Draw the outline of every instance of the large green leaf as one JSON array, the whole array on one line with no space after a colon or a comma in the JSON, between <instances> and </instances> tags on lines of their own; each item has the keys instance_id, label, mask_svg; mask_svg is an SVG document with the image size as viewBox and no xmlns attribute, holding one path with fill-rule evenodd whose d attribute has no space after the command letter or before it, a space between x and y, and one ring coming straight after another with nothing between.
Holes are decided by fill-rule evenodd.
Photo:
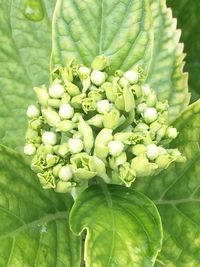
<instances>
[{"instance_id":1,"label":"large green leaf","mask_svg":"<svg viewBox=\"0 0 200 267\"><path fill-rule=\"evenodd\" d=\"M12 151L0 146L0 245L0 267L53 267L77 267L81 266L81 242L79 238L75 237L69 229L68 218L69 210L72 204L72 199L67 195L60 195L56 194L52 191L45 191L41 189L36 177L24 162L21 156Z\"/></svg>"},{"instance_id":2,"label":"large green leaf","mask_svg":"<svg viewBox=\"0 0 200 267\"><path fill-rule=\"evenodd\" d=\"M170 106L169 113L171 121L176 118L181 111L186 107L189 102L189 98L187 80L187 73L183 73L183 68L184 64L183 60L185 56L183 53L183 44L179 44L179 40L181 32L176 29L176 20L172 18L172 14L171 9L166 7L166 0L151 0L151 6L153 18L154 26L154 37L153 54L147 80L153 87L158 93L159 99L168 99Z\"/></svg>"},{"instance_id":3,"label":"large green leaf","mask_svg":"<svg viewBox=\"0 0 200 267\"><path fill-rule=\"evenodd\" d=\"M13 147L21 148L24 141L24 135L26 124L25 108L35 99L32 91L32 87L41 83L49 83L49 66L51 46L51 20L53 8L55 4L55 0L51 1L47 0L43 1L44 17L41 21L32 21L27 19L23 14L24 4L24 0L18 0L14 1L8 0L2 0L0 4L0 73L0 142Z\"/></svg>"},{"instance_id":4,"label":"large green leaf","mask_svg":"<svg viewBox=\"0 0 200 267\"><path fill-rule=\"evenodd\" d=\"M200 210L200 123L200 100L189 107L180 117L175 123L175 125L179 131L179 137L173 142L172 147L178 147L187 158L187 162L184 164L177 163L172 166L166 171L155 177L141 180L138 179L137 189L139 189L146 193L156 204L161 215L164 228L164 237L163 248L159 257L160 261L162 261L155 266L178 267L195 267L200 266Z\"/></svg>"},{"instance_id":5,"label":"large green leaf","mask_svg":"<svg viewBox=\"0 0 200 267\"><path fill-rule=\"evenodd\" d=\"M109 185L107 188L96 185L89 188L80 195L73 206L70 216L70 225L74 233L79 234L85 229L87 230L85 245L85 257L86 267L94 266L99 267L111 266L116 267L142 267L148 267L153 266L158 252L161 248L162 236L161 222L157 210L152 202L142 194L119 185Z\"/></svg>"},{"instance_id":6,"label":"large green leaf","mask_svg":"<svg viewBox=\"0 0 200 267\"><path fill-rule=\"evenodd\" d=\"M192 100L200 98L200 81L199 77L200 67L200 44L199 40L200 32L199 21L199 17L200 1L198 0L188 1L190 0L181 0L175 1L171 0L167 0L167 3L171 6L173 10L173 14L178 18L178 25L182 30L182 40L185 45L185 52L187 53L186 62L186 69L189 73L189 87L192 92Z\"/></svg>"},{"instance_id":7,"label":"large green leaf","mask_svg":"<svg viewBox=\"0 0 200 267\"><path fill-rule=\"evenodd\" d=\"M81 62L89 65L96 55L105 54L112 60L111 71L120 68L127 69L138 63L143 66L147 71L151 55L152 37L151 19L150 14L149 5L147 0L126 0L122 1L118 0L107 1L103 0L74 1L66 0L57 0L56 10L54 14L53 35L53 47L52 56L53 64L65 64L70 58L75 57Z\"/></svg>"}]
</instances>

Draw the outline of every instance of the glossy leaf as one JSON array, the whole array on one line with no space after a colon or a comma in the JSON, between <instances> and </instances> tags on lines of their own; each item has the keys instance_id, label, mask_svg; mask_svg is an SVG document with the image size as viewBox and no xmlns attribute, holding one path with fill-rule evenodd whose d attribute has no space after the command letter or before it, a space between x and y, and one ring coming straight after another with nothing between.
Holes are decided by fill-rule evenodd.
<instances>
[{"instance_id":1,"label":"glossy leaf","mask_svg":"<svg viewBox=\"0 0 200 267\"><path fill-rule=\"evenodd\" d=\"M70 225L74 233L79 234L85 229L87 230L85 245L85 259L86 267L95 266L102 267L106 266L121 267L128 266L148 267L153 266L158 252L161 247L162 233L160 217L153 203L144 195L130 189L117 185L110 185L107 187L102 187L98 185L94 185L83 192L76 201L72 209L70 216Z\"/></svg>"},{"instance_id":2,"label":"glossy leaf","mask_svg":"<svg viewBox=\"0 0 200 267\"><path fill-rule=\"evenodd\" d=\"M30 267L69 267L76 267L81 266L81 242L80 238L75 237L69 229L68 218L69 211L72 204L72 200L70 196L65 194L56 194L52 191L45 191L41 189L36 177L25 163L22 157L17 154L13 151L4 147L0 146L0 216L1 220L0 227L0 267L15 267L19 266Z\"/></svg>"},{"instance_id":3,"label":"glossy leaf","mask_svg":"<svg viewBox=\"0 0 200 267\"><path fill-rule=\"evenodd\" d=\"M164 239L162 251L159 255L159 262L154 266L187 267L195 267L200 266L200 227L199 229L200 221L200 175L199 177L200 169L200 100L189 107L177 120L175 124L179 131L177 139L173 142L172 147L178 147L187 158L187 162L183 164L178 163L173 165L166 171L155 177L138 181L136 185L137 189L143 191L152 199L153 199L158 208L161 215L164 228Z\"/></svg>"},{"instance_id":4,"label":"glossy leaf","mask_svg":"<svg viewBox=\"0 0 200 267\"><path fill-rule=\"evenodd\" d=\"M44 17L41 21L32 21L27 19L23 14L24 4L25 1L21 0L12 1L10 0L2 0L0 4L0 34L1 38L0 47L0 128L0 142L14 148L21 149L24 142L24 134L26 126L26 117L25 110L29 104L35 102L35 99L32 88L33 86L49 82L49 66L51 46L51 18L55 1L43 1Z\"/></svg>"},{"instance_id":5,"label":"glossy leaf","mask_svg":"<svg viewBox=\"0 0 200 267\"><path fill-rule=\"evenodd\" d=\"M112 60L111 71L115 70L119 68L128 69L138 62L141 65L147 70L149 61L151 56L152 44L152 33L150 11L148 1L144 0L128 1L129 0L121 1L117 0L107 1L92 1L94 0L83 1L57 0L56 10L54 14L53 33L53 48L52 55L53 65L60 64L65 64L68 59L76 57L81 62L89 65L96 55L104 54Z\"/></svg>"}]
</instances>

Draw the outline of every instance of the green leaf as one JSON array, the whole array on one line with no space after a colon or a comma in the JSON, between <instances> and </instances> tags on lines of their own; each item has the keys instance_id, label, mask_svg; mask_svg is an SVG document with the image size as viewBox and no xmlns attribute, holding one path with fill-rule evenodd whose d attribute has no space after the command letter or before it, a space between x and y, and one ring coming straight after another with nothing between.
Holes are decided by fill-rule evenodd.
<instances>
[{"instance_id":1,"label":"green leaf","mask_svg":"<svg viewBox=\"0 0 200 267\"><path fill-rule=\"evenodd\" d=\"M151 0L151 5L154 24L154 37L153 54L149 71L147 81L158 93L159 99L168 99L170 106L169 113L171 121L175 119L184 108L188 105L190 96L188 93L188 88L187 81L188 77L187 73L183 73L183 68L184 64L183 60L185 56L183 53L183 44L179 43L181 32L176 29L176 19L173 19L171 9L166 7L166 0Z\"/></svg>"},{"instance_id":2,"label":"green leaf","mask_svg":"<svg viewBox=\"0 0 200 267\"><path fill-rule=\"evenodd\" d=\"M158 252L161 248L162 238L162 231L160 217L153 203L146 197L142 194L122 186L114 185L110 185L107 187L102 187L98 185L94 185L83 192L76 201L70 213L70 226L74 233L81 234L85 228L87 231L85 246L85 261L87 267L94 266L102 267L107 266L120 267L129 266L148 267L153 266Z\"/></svg>"},{"instance_id":3,"label":"green leaf","mask_svg":"<svg viewBox=\"0 0 200 267\"><path fill-rule=\"evenodd\" d=\"M185 69L189 72L189 88L192 93L192 100L194 101L200 97L200 81L199 77L200 69L200 51L199 38L200 34L199 21L199 14L200 2L197 0L190 1L188 0L181 0L177 1L167 0L168 5L172 7L173 13L178 19L178 27L182 29L182 38L181 38L185 45L185 51L187 54L186 61L186 65Z\"/></svg>"},{"instance_id":4,"label":"green leaf","mask_svg":"<svg viewBox=\"0 0 200 267\"><path fill-rule=\"evenodd\" d=\"M147 70L149 61L151 56L152 42L152 37L151 20L148 0L139 0L133 1L128 0L122 1L118 0L108 1L92 1L94 0L82 1L58 0L54 16L53 30L52 61L53 65L61 64L65 64L67 60L74 57L86 65L90 65L95 56L100 54L104 54L109 57L112 62L111 71L115 70L119 68L128 69L137 63L141 65Z\"/></svg>"},{"instance_id":5,"label":"green leaf","mask_svg":"<svg viewBox=\"0 0 200 267\"><path fill-rule=\"evenodd\" d=\"M53 8L55 4L55 1L43 1L44 17L41 21L30 21L23 15L24 1L20 0L13 1L9 0L2 0L0 4L0 34L1 38L0 47L0 112L1 116L0 121L0 142L10 146L19 150L22 146L24 142L24 134L26 126L26 117L25 110L30 103L35 102L35 98L32 89L32 87L41 83L49 83L49 66L51 46L51 20Z\"/></svg>"},{"instance_id":6,"label":"green leaf","mask_svg":"<svg viewBox=\"0 0 200 267\"><path fill-rule=\"evenodd\" d=\"M41 189L36 177L25 163L22 157L17 154L13 151L2 146L0 146L0 236L0 267L6 267L4 266L15 267L21 266L28 267L69 267L76 267L81 266L81 242L80 238L75 237L69 229L68 219L68 215L72 202L72 198L66 194L57 195L52 191L45 191Z\"/></svg>"},{"instance_id":7,"label":"green leaf","mask_svg":"<svg viewBox=\"0 0 200 267\"><path fill-rule=\"evenodd\" d=\"M159 257L160 262L155 266L186 267L195 267L200 266L200 256L199 254L200 248L200 192L200 126L200 100L188 107L188 108L177 120L175 124L179 132L178 138L172 143L172 147L176 147L188 158L185 164L177 163L172 166L166 171L155 177L141 180L136 182L137 189L139 189L146 193L156 204L161 215L164 229L164 238L163 247Z\"/></svg>"}]
</instances>

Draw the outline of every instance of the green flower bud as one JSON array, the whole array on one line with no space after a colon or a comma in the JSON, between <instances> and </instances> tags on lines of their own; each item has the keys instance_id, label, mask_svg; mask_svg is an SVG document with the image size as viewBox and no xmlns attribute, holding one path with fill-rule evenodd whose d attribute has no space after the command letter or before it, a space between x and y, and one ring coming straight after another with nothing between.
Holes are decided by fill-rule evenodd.
<instances>
[{"instance_id":1,"label":"green flower bud","mask_svg":"<svg viewBox=\"0 0 200 267\"><path fill-rule=\"evenodd\" d=\"M97 175L102 178L103 178L104 181L108 183L110 182L110 180L107 174L106 173L106 169L105 165L103 161L97 157L93 156L91 162L91 170L97 173L96 175Z\"/></svg>"},{"instance_id":2,"label":"green flower bud","mask_svg":"<svg viewBox=\"0 0 200 267\"><path fill-rule=\"evenodd\" d=\"M36 152L36 147L32 144L28 144L26 145L25 145L24 149L24 153L29 156L34 155Z\"/></svg>"},{"instance_id":3,"label":"green flower bud","mask_svg":"<svg viewBox=\"0 0 200 267\"><path fill-rule=\"evenodd\" d=\"M77 112L78 113L75 113L72 119L72 122L76 123L79 122L79 118L83 115L82 114Z\"/></svg>"},{"instance_id":4,"label":"green flower bud","mask_svg":"<svg viewBox=\"0 0 200 267\"><path fill-rule=\"evenodd\" d=\"M126 86L123 90L124 103L125 107L125 111L128 112L129 112L135 108L135 102L134 95L132 93L130 88Z\"/></svg>"},{"instance_id":5,"label":"green flower bud","mask_svg":"<svg viewBox=\"0 0 200 267\"><path fill-rule=\"evenodd\" d=\"M59 109L59 116L63 119L71 119L73 117L74 113L74 109L70 104L66 103L67 104L62 104Z\"/></svg>"},{"instance_id":6,"label":"green flower bud","mask_svg":"<svg viewBox=\"0 0 200 267\"><path fill-rule=\"evenodd\" d=\"M33 141L38 138L38 131L35 130L29 127L28 126L25 137L26 141L31 143Z\"/></svg>"},{"instance_id":7,"label":"green flower bud","mask_svg":"<svg viewBox=\"0 0 200 267\"><path fill-rule=\"evenodd\" d=\"M79 131L83 137L83 141L84 147L87 153L91 153L90 152L94 145L94 140L92 128L89 125L89 124L84 121L82 117L79 118L78 129Z\"/></svg>"},{"instance_id":8,"label":"green flower bud","mask_svg":"<svg viewBox=\"0 0 200 267\"><path fill-rule=\"evenodd\" d=\"M27 110L27 117L30 118L35 118L39 117L40 113L40 110L34 105L30 105Z\"/></svg>"},{"instance_id":9,"label":"green flower bud","mask_svg":"<svg viewBox=\"0 0 200 267\"><path fill-rule=\"evenodd\" d=\"M101 128L103 127L103 122L105 119L104 115L96 114L96 115L91 118L92 119L87 120L87 122L88 124L96 127Z\"/></svg>"},{"instance_id":10,"label":"green flower bud","mask_svg":"<svg viewBox=\"0 0 200 267\"><path fill-rule=\"evenodd\" d=\"M136 156L138 156L142 154L142 155L146 153L146 146L142 144L138 144L134 145L131 149L132 153Z\"/></svg>"},{"instance_id":11,"label":"green flower bud","mask_svg":"<svg viewBox=\"0 0 200 267\"><path fill-rule=\"evenodd\" d=\"M72 184L71 182L59 181L58 182L55 189L54 190L55 192L60 193L68 193L70 192L72 188Z\"/></svg>"},{"instance_id":12,"label":"green flower bud","mask_svg":"<svg viewBox=\"0 0 200 267\"><path fill-rule=\"evenodd\" d=\"M64 93L60 101L60 106L64 104L70 104L70 100L71 98L69 94L68 93Z\"/></svg>"},{"instance_id":13,"label":"green flower bud","mask_svg":"<svg viewBox=\"0 0 200 267\"><path fill-rule=\"evenodd\" d=\"M56 187L55 180L55 176L54 178L53 174L51 170L47 170L49 171L45 171L44 173L38 173L37 175L41 184L44 189L56 188L54 187Z\"/></svg>"},{"instance_id":14,"label":"green flower bud","mask_svg":"<svg viewBox=\"0 0 200 267\"><path fill-rule=\"evenodd\" d=\"M109 64L107 57L104 56L104 55L100 55L96 57L95 58L92 63L91 65L92 69L101 71L105 69Z\"/></svg>"},{"instance_id":15,"label":"green flower bud","mask_svg":"<svg viewBox=\"0 0 200 267\"><path fill-rule=\"evenodd\" d=\"M152 92L152 93L148 95L146 99L146 103L148 107L154 107L155 106L157 102L157 98L155 92Z\"/></svg>"},{"instance_id":16,"label":"green flower bud","mask_svg":"<svg viewBox=\"0 0 200 267\"><path fill-rule=\"evenodd\" d=\"M52 172L54 176L54 177L58 177L59 172L62 167L62 164L58 164L54 166Z\"/></svg>"},{"instance_id":17,"label":"green flower bud","mask_svg":"<svg viewBox=\"0 0 200 267\"><path fill-rule=\"evenodd\" d=\"M125 111L125 107L124 96L122 95L118 95L115 101L115 104L116 108L122 111Z\"/></svg>"},{"instance_id":18,"label":"green flower bud","mask_svg":"<svg viewBox=\"0 0 200 267\"><path fill-rule=\"evenodd\" d=\"M178 134L177 129L172 127L168 127L166 131L166 137L170 139L175 139L176 138Z\"/></svg>"},{"instance_id":19,"label":"green flower bud","mask_svg":"<svg viewBox=\"0 0 200 267\"><path fill-rule=\"evenodd\" d=\"M104 99L97 102L97 111L102 114L103 114L110 111L111 107L111 106L108 100L106 99Z\"/></svg>"},{"instance_id":20,"label":"green flower bud","mask_svg":"<svg viewBox=\"0 0 200 267\"><path fill-rule=\"evenodd\" d=\"M109 101L114 102L116 100L117 96L117 92L110 82L105 82L101 87L105 90L106 96L106 97Z\"/></svg>"},{"instance_id":21,"label":"green flower bud","mask_svg":"<svg viewBox=\"0 0 200 267\"><path fill-rule=\"evenodd\" d=\"M107 74L104 72L102 72L98 70L93 70L91 74L91 77L90 77L93 84L96 84L94 85L99 86L104 83L107 77Z\"/></svg>"},{"instance_id":22,"label":"green flower bud","mask_svg":"<svg viewBox=\"0 0 200 267\"><path fill-rule=\"evenodd\" d=\"M58 157L58 156L52 154L48 154L46 157L46 167L44 168L48 168L53 166L58 163L59 158Z\"/></svg>"},{"instance_id":23,"label":"green flower bud","mask_svg":"<svg viewBox=\"0 0 200 267\"><path fill-rule=\"evenodd\" d=\"M133 182L134 182L136 178L136 174L135 170L131 168L130 163L127 162L125 163L124 164L120 166L119 173L119 177L122 181L123 182L124 182L127 187L130 187Z\"/></svg>"},{"instance_id":24,"label":"green flower bud","mask_svg":"<svg viewBox=\"0 0 200 267\"><path fill-rule=\"evenodd\" d=\"M160 169L167 169L169 166L175 159L171 159L173 158L168 154L164 154L166 155L161 155L156 158L155 163L157 164Z\"/></svg>"},{"instance_id":25,"label":"green flower bud","mask_svg":"<svg viewBox=\"0 0 200 267\"><path fill-rule=\"evenodd\" d=\"M65 82L69 81L72 82L73 80L73 71L71 66L69 65L68 67L62 68L60 72L61 72L61 76L64 81Z\"/></svg>"},{"instance_id":26,"label":"green flower bud","mask_svg":"<svg viewBox=\"0 0 200 267\"><path fill-rule=\"evenodd\" d=\"M42 114L44 118L44 119L50 126L54 127L60 122L60 118L57 112L53 110L49 109L44 109L42 110Z\"/></svg>"},{"instance_id":27,"label":"green flower bud","mask_svg":"<svg viewBox=\"0 0 200 267\"><path fill-rule=\"evenodd\" d=\"M91 81L89 76L87 79L82 80L82 85L83 87L82 91L83 93L87 91L91 84Z\"/></svg>"},{"instance_id":28,"label":"green flower bud","mask_svg":"<svg viewBox=\"0 0 200 267\"><path fill-rule=\"evenodd\" d=\"M83 109L85 113L87 113L91 111L94 111L96 108L96 103L92 98L86 97L88 98L84 98L82 102L82 109Z\"/></svg>"},{"instance_id":29,"label":"green flower bud","mask_svg":"<svg viewBox=\"0 0 200 267\"><path fill-rule=\"evenodd\" d=\"M51 145L55 145L57 142L57 138L55 133L53 132L52 132L47 131L43 133L42 136L42 141L44 144Z\"/></svg>"},{"instance_id":30,"label":"green flower bud","mask_svg":"<svg viewBox=\"0 0 200 267\"><path fill-rule=\"evenodd\" d=\"M30 127L34 130L39 130L41 127L43 122L42 117L40 117L36 119L32 119L29 124L30 124Z\"/></svg>"},{"instance_id":31,"label":"green flower bud","mask_svg":"<svg viewBox=\"0 0 200 267\"><path fill-rule=\"evenodd\" d=\"M137 113L142 114L147 107L147 104L145 103L140 103L139 105L138 103L137 109Z\"/></svg>"},{"instance_id":32,"label":"green flower bud","mask_svg":"<svg viewBox=\"0 0 200 267\"><path fill-rule=\"evenodd\" d=\"M108 144L108 148L109 154L115 157L119 156L122 152L124 148L124 144L122 142L114 140L115 141L110 141Z\"/></svg>"},{"instance_id":33,"label":"green flower bud","mask_svg":"<svg viewBox=\"0 0 200 267\"><path fill-rule=\"evenodd\" d=\"M167 126L165 125L164 125L157 131L156 136L156 141L159 142L163 139L166 133Z\"/></svg>"},{"instance_id":34,"label":"green flower bud","mask_svg":"<svg viewBox=\"0 0 200 267\"><path fill-rule=\"evenodd\" d=\"M159 149L157 145L153 144L149 144L148 146L147 144L147 156L149 160L153 160L157 158L159 155Z\"/></svg>"},{"instance_id":35,"label":"green flower bud","mask_svg":"<svg viewBox=\"0 0 200 267\"><path fill-rule=\"evenodd\" d=\"M168 109L169 105L168 106L168 101L163 101L165 102L157 102L156 105L156 110L162 112L162 111L166 111Z\"/></svg>"},{"instance_id":36,"label":"green flower bud","mask_svg":"<svg viewBox=\"0 0 200 267\"><path fill-rule=\"evenodd\" d=\"M84 147L83 143L81 139L76 139L70 138L68 141L69 150L72 154L76 153L80 153L83 149Z\"/></svg>"},{"instance_id":37,"label":"green flower bud","mask_svg":"<svg viewBox=\"0 0 200 267\"><path fill-rule=\"evenodd\" d=\"M103 99L103 96L101 92L99 92L98 88L97 91L91 91L88 93L88 97L89 97L95 102L97 102Z\"/></svg>"},{"instance_id":38,"label":"green flower bud","mask_svg":"<svg viewBox=\"0 0 200 267\"><path fill-rule=\"evenodd\" d=\"M91 69L85 66L81 66L78 70L78 73L81 80L83 80L87 79L91 72Z\"/></svg>"},{"instance_id":39,"label":"green flower bud","mask_svg":"<svg viewBox=\"0 0 200 267\"><path fill-rule=\"evenodd\" d=\"M49 154L53 154L54 150L53 152L53 146L51 145L45 144L41 144L38 149L37 152L38 156L39 155L47 156Z\"/></svg>"},{"instance_id":40,"label":"green flower bud","mask_svg":"<svg viewBox=\"0 0 200 267\"><path fill-rule=\"evenodd\" d=\"M80 94L81 93L79 87L72 83L68 81L65 82L66 86L66 89L67 91L70 96L76 96Z\"/></svg>"},{"instance_id":41,"label":"green flower bud","mask_svg":"<svg viewBox=\"0 0 200 267\"><path fill-rule=\"evenodd\" d=\"M124 87L128 87L129 83L128 80L123 77L121 79L120 77L119 84L120 86L124 88Z\"/></svg>"},{"instance_id":42,"label":"green flower bud","mask_svg":"<svg viewBox=\"0 0 200 267\"><path fill-rule=\"evenodd\" d=\"M34 87L33 89L35 92L37 96L38 100L38 101L40 104L41 105L46 107L48 104L49 95L47 90L45 86L45 85L40 86L42 87Z\"/></svg>"},{"instance_id":43,"label":"green flower bud","mask_svg":"<svg viewBox=\"0 0 200 267\"><path fill-rule=\"evenodd\" d=\"M69 148L67 143L62 143L64 144L59 145L57 152L57 154L58 154L62 157L66 156L69 152Z\"/></svg>"},{"instance_id":44,"label":"green flower bud","mask_svg":"<svg viewBox=\"0 0 200 267\"><path fill-rule=\"evenodd\" d=\"M78 109L82 107L82 103L83 99L87 96L85 95L87 94L84 93L80 94L76 96L74 96L71 100L71 104L73 107Z\"/></svg>"},{"instance_id":45,"label":"green flower bud","mask_svg":"<svg viewBox=\"0 0 200 267\"><path fill-rule=\"evenodd\" d=\"M72 137L76 139L82 139L82 136L80 132L76 131L74 132Z\"/></svg>"},{"instance_id":46,"label":"green flower bud","mask_svg":"<svg viewBox=\"0 0 200 267\"><path fill-rule=\"evenodd\" d=\"M48 99L48 106L55 108L59 108L60 104L60 99Z\"/></svg>"},{"instance_id":47,"label":"green flower bud","mask_svg":"<svg viewBox=\"0 0 200 267\"><path fill-rule=\"evenodd\" d=\"M95 147L94 154L101 159L102 159L106 158L108 154L108 150L107 146L109 142L113 139L112 132L112 130L111 129L103 128L98 134L95 141Z\"/></svg>"},{"instance_id":48,"label":"green flower bud","mask_svg":"<svg viewBox=\"0 0 200 267\"><path fill-rule=\"evenodd\" d=\"M140 134L139 134L131 132L122 132L120 133L121 132L114 134L114 140L119 141L123 143L128 145L137 143L138 142L144 139L143 138Z\"/></svg>"},{"instance_id":49,"label":"green flower bud","mask_svg":"<svg viewBox=\"0 0 200 267\"><path fill-rule=\"evenodd\" d=\"M139 73L133 70L129 70L131 71L127 71L124 73L124 77L128 80L131 85L134 84L136 84L138 82L139 78Z\"/></svg>"},{"instance_id":50,"label":"green flower bud","mask_svg":"<svg viewBox=\"0 0 200 267\"><path fill-rule=\"evenodd\" d=\"M148 124L153 122L158 118L158 114L155 108L151 107L153 108L146 108L143 113L143 117L146 123L148 123Z\"/></svg>"},{"instance_id":51,"label":"green flower bud","mask_svg":"<svg viewBox=\"0 0 200 267\"><path fill-rule=\"evenodd\" d=\"M62 167L61 167L59 171L59 174L58 175L61 180L66 181L70 180L72 178L73 174L72 170L70 166L71 165L67 165Z\"/></svg>"},{"instance_id":52,"label":"green flower bud","mask_svg":"<svg viewBox=\"0 0 200 267\"><path fill-rule=\"evenodd\" d=\"M83 179L84 180L88 180L96 176L97 172L92 170L93 165L91 161L93 160L93 157L90 156L86 153L81 153L77 154L76 153L73 157L72 155L70 162L71 160L72 165L73 173L75 177L78 181Z\"/></svg>"},{"instance_id":53,"label":"green flower bud","mask_svg":"<svg viewBox=\"0 0 200 267\"><path fill-rule=\"evenodd\" d=\"M147 124L143 123L138 123L134 129L135 132L144 132L148 131L149 127Z\"/></svg>"},{"instance_id":54,"label":"green flower bud","mask_svg":"<svg viewBox=\"0 0 200 267\"><path fill-rule=\"evenodd\" d=\"M119 156L115 157L115 162L116 166L122 165L123 164L127 161L127 156L125 152L122 152Z\"/></svg>"},{"instance_id":55,"label":"green flower bud","mask_svg":"<svg viewBox=\"0 0 200 267\"><path fill-rule=\"evenodd\" d=\"M146 97L152 93L152 91L149 85L147 84L143 84L141 87L143 95Z\"/></svg>"},{"instance_id":56,"label":"green flower bud","mask_svg":"<svg viewBox=\"0 0 200 267\"><path fill-rule=\"evenodd\" d=\"M136 85L132 85L131 88L131 89L136 97L138 98L142 96L142 90L140 85L134 84Z\"/></svg>"},{"instance_id":57,"label":"green flower bud","mask_svg":"<svg viewBox=\"0 0 200 267\"><path fill-rule=\"evenodd\" d=\"M146 157L142 155L140 156L138 156L132 159L131 164L131 169L135 171L136 172L136 176L139 177L152 176L155 172L158 167L155 163L150 163Z\"/></svg>"},{"instance_id":58,"label":"green flower bud","mask_svg":"<svg viewBox=\"0 0 200 267\"><path fill-rule=\"evenodd\" d=\"M61 84L57 83L53 84L49 89L49 95L53 98L58 99L56 98L61 98L63 95L65 91L63 86Z\"/></svg>"},{"instance_id":59,"label":"green flower bud","mask_svg":"<svg viewBox=\"0 0 200 267\"><path fill-rule=\"evenodd\" d=\"M105 128L109 128L114 129L119 125L120 116L120 112L116 109L112 109L109 113L107 111L104 115L103 120L103 124Z\"/></svg>"}]
</instances>

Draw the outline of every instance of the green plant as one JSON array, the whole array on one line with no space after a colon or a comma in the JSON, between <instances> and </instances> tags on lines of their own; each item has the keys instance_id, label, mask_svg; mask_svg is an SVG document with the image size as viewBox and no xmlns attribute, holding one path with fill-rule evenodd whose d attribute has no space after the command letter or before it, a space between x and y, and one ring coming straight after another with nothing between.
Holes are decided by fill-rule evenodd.
<instances>
[{"instance_id":1,"label":"green plant","mask_svg":"<svg viewBox=\"0 0 200 267\"><path fill-rule=\"evenodd\" d=\"M176 28L176 23L164 0L99 1L41 0L3 1L0 5L0 34L1 38L0 51L0 113L0 136L2 145L0 147L0 267L37 266L59 267L98 266L140 266L195 267L200 265L199 250L199 221L199 136L200 104L199 100L189 105L190 96L187 86L187 73L183 72L184 61L183 45L179 43L180 32ZM27 130L26 109L29 122ZM25 153L32 157L23 156L23 146ZM197 97L198 89L192 99Z\"/></svg>"}]
</instances>

